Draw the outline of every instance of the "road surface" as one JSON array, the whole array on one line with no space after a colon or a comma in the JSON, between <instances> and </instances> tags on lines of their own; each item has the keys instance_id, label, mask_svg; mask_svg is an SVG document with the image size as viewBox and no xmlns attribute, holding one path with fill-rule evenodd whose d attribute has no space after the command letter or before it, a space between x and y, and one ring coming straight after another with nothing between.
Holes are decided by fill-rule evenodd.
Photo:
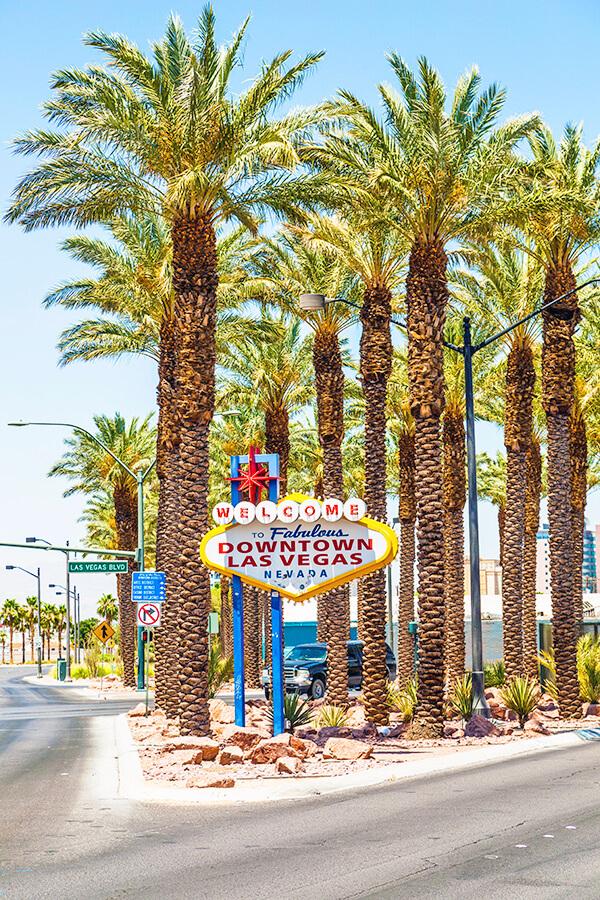
<instances>
[{"instance_id":1,"label":"road surface","mask_svg":"<svg viewBox=\"0 0 600 900\"><path fill-rule=\"evenodd\" d=\"M373 900L469 900L484 897L488 900L573 900L597 900L600 896L600 743L589 740L576 747L534 753L498 763L302 800L228 806L154 804L118 799L116 767L110 744L115 712L127 701L83 702L59 688L40 688L20 682L22 670L2 668L0 676L0 895L16 900L245 900L334 900L366 898Z\"/></svg>"}]
</instances>

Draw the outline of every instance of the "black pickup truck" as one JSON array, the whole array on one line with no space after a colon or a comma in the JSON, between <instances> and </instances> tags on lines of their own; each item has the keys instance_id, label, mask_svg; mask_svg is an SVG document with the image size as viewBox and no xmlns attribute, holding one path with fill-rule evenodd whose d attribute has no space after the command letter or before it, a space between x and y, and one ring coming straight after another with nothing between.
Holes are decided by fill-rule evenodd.
<instances>
[{"instance_id":1,"label":"black pickup truck","mask_svg":"<svg viewBox=\"0 0 600 900\"><path fill-rule=\"evenodd\" d=\"M285 692L307 693L312 699L321 699L326 693L327 659L327 645L323 643L312 643L295 646L286 656L284 663ZM363 673L363 642L350 640L347 644L348 654L348 689L361 689ZM390 647L386 643L386 664L389 681L395 680L396 675L396 660ZM263 669L261 679L266 698L270 698L271 674L271 667Z\"/></svg>"}]
</instances>

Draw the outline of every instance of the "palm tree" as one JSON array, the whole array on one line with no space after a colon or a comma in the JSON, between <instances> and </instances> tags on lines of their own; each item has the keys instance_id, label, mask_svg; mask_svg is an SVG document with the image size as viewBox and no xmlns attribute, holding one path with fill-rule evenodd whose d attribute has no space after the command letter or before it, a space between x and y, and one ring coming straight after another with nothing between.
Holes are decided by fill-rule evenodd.
<instances>
[{"instance_id":1,"label":"palm tree","mask_svg":"<svg viewBox=\"0 0 600 900\"><path fill-rule=\"evenodd\" d=\"M76 483L65 492L65 497L77 492L89 494L110 490L114 511L118 549L134 550L138 545L137 522L137 484L126 471L87 434L77 432L65 442L69 449L50 471L51 476L65 476ZM141 422L136 417L128 424L117 412L114 417L94 416L98 439L132 470L139 468L147 469L152 459L156 440L156 432L150 423L151 415ZM128 686L135 687L135 635L136 631L134 608L131 602L131 574L117 576L118 585L121 650L124 666L124 683Z\"/></svg>"},{"instance_id":2,"label":"palm tree","mask_svg":"<svg viewBox=\"0 0 600 900\"><path fill-rule=\"evenodd\" d=\"M31 596L26 598L25 603L25 608L27 616L27 626L29 630L31 649L31 661L34 662L34 648L35 626L37 619L37 596Z\"/></svg>"},{"instance_id":3,"label":"palm tree","mask_svg":"<svg viewBox=\"0 0 600 900\"><path fill-rule=\"evenodd\" d=\"M14 631L18 626L20 616L19 613L20 609L16 599L6 599L0 611L0 620L4 626L9 628L9 661L12 665L14 661L13 654L13 635Z\"/></svg>"},{"instance_id":4,"label":"palm tree","mask_svg":"<svg viewBox=\"0 0 600 900\"><path fill-rule=\"evenodd\" d=\"M169 506L169 516L179 513L168 540L176 540L179 551L179 655L181 727L184 733L205 734L209 726L207 617L210 610L210 582L207 570L197 564L197 545L207 528L208 438L214 403L216 291L218 282L215 228L222 222L236 221L256 233L260 211L269 207L283 213L294 209L295 183L305 177L292 172L298 161L298 146L315 120L313 111L292 111L275 122L271 113L293 92L323 54L312 54L286 68L291 51L280 54L264 66L249 88L233 97L230 86L248 19L226 47L219 48L214 40L215 20L212 7L206 6L200 16L195 43L189 41L178 18L170 16L163 41L154 45L151 60L123 36L89 33L84 42L104 55L111 67L61 71L54 79L55 98L46 105L47 117L67 126L63 133L31 132L16 142L17 152L42 154L45 160L19 183L8 218L29 229L54 224L106 222L120 215L158 208L172 229L174 316L161 335L171 348L166 352L169 408L161 441L167 447L178 447L178 497Z\"/></svg>"},{"instance_id":5,"label":"palm tree","mask_svg":"<svg viewBox=\"0 0 600 900\"><path fill-rule=\"evenodd\" d=\"M504 572L505 556L504 542L505 536L506 479L507 469L506 456L498 450L494 460L486 453L477 454L477 469L478 491L479 497L490 502L497 507L500 563L503 572Z\"/></svg>"},{"instance_id":6,"label":"palm tree","mask_svg":"<svg viewBox=\"0 0 600 900\"><path fill-rule=\"evenodd\" d=\"M332 160L337 179L334 186L342 199L348 191L367 203L374 186L383 191L394 210L394 224L410 245L409 268L406 287L409 375L412 413L416 421L415 442L418 524L420 653L419 658L419 698L412 729L413 736L436 737L442 733L444 714L444 621L443 608L444 558L440 419L444 408L443 333L448 296L446 247L493 225L495 211L519 165L512 152L517 143L539 124L536 116L523 117L494 130L504 99L504 92L493 86L480 96L476 95L481 80L475 68L459 80L449 112L445 112L446 92L440 77L424 58L420 60L418 79L395 53L388 56L401 90L400 96L391 86L380 86L385 121L379 122L372 110L346 92L333 107L345 122L325 138L324 146L311 148L311 158L318 162Z\"/></svg>"},{"instance_id":7,"label":"palm tree","mask_svg":"<svg viewBox=\"0 0 600 900\"><path fill-rule=\"evenodd\" d=\"M51 604L43 603L41 611L41 625L42 639L46 639L47 653L47 659L51 661L51 637L55 629L55 607Z\"/></svg>"},{"instance_id":8,"label":"palm tree","mask_svg":"<svg viewBox=\"0 0 600 900\"><path fill-rule=\"evenodd\" d=\"M563 715L571 717L581 715L576 663L576 641L578 633L574 595L574 555L570 487L571 463L569 422L575 395L575 348L573 337L580 316L577 295L573 293L567 298L543 312L542 401L547 420L548 460L548 513L550 529L550 558L553 634L559 707ZM582 254L597 243L600 236L600 222L597 214L600 191L596 174L600 157L600 139L590 151L583 146L581 127L566 125L561 143L557 146L549 129L545 127L529 138L533 157L529 180L524 186L525 192L535 188L538 192L526 216L521 216L518 223L527 238L524 247L544 266L545 276L543 303L547 304L576 288L575 267Z\"/></svg>"},{"instance_id":9,"label":"palm tree","mask_svg":"<svg viewBox=\"0 0 600 900\"><path fill-rule=\"evenodd\" d=\"M62 655L62 633L65 626L66 609L66 605L60 605L54 608L54 625L57 633L58 641L58 654L60 658ZM70 636L67 634L66 640L70 641Z\"/></svg>"},{"instance_id":10,"label":"palm tree","mask_svg":"<svg viewBox=\"0 0 600 900\"><path fill-rule=\"evenodd\" d=\"M540 329L538 318L534 317L505 336L502 343L507 354L505 376L504 437L507 459L506 501L503 540L505 559L511 561L503 570L502 584L503 654L507 677L521 675L524 667L523 626L523 578L528 454L533 438L533 402L536 377L534 360ZM533 259L511 247L506 247L497 252L489 248L475 255L474 260L479 270L479 274L457 273L457 293L469 312L476 315L489 331L503 331L537 309L543 284L543 268Z\"/></svg>"},{"instance_id":11,"label":"palm tree","mask_svg":"<svg viewBox=\"0 0 600 900\"><path fill-rule=\"evenodd\" d=\"M118 604L118 600L111 594L103 594L97 604L97 615L106 620L109 625L118 618L119 613Z\"/></svg>"},{"instance_id":12,"label":"palm tree","mask_svg":"<svg viewBox=\"0 0 600 900\"><path fill-rule=\"evenodd\" d=\"M537 534L539 526L540 501L542 493L542 462L539 429L535 429L527 454L526 493L524 530L522 602L523 648L523 672L531 678L537 680L538 676L537 647L536 584L537 560Z\"/></svg>"},{"instance_id":13,"label":"palm tree","mask_svg":"<svg viewBox=\"0 0 600 900\"><path fill-rule=\"evenodd\" d=\"M5 650L7 638L7 636L6 632L2 631L0 631L0 642L2 646L2 664L4 664L5 660Z\"/></svg>"}]
</instances>

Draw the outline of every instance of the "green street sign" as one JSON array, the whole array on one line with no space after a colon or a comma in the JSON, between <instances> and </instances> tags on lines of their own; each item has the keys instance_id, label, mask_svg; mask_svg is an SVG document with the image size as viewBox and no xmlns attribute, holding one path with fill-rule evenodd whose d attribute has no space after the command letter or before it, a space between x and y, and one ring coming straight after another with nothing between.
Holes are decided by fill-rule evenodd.
<instances>
[{"instance_id":1,"label":"green street sign","mask_svg":"<svg viewBox=\"0 0 600 900\"><path fill-rule=\"evenodd\" d=\"M128 572L128 560L115 560L107 561L103 560L101 561L69 561L68 566L69 573L119 573L123 574Z\"/></svg>"}]
</instances>

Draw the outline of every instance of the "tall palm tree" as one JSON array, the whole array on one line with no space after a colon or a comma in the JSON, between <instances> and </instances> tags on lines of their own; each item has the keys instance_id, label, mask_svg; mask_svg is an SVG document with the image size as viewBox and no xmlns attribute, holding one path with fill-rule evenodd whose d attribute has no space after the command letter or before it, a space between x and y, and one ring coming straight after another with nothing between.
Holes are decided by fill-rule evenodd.
<instances>
[{"instance_id":1,"label":"tall palm tree","mask_svg":"<svg viewBox=\"0 0 600 900\"><path fill-rule=\"evenodd\" d=\"M506 500L503 539L504 565L502 579L503 656L508 678L520 675L523 670L523 580L528 452L533 440L533 402L536 377L534 360L540 329L539 319L535 317L510 331L497 346L507 354L505 369L504 430L507 464ZM503 331L538 308L543 282L543 268L533 259L510 246L497 251L489 248L475 255L474 261L479 269L479 273L457 273L457 293L468 311L477 317L489 331Z\"/></svg>"},{"instance_id":2,"label":"tall palm tree","mask_svg":"<svg viewBox=\"0 0 600 900\"><path fill-rule=\"evenodd\" d=\"M523 671L528 677L538 680L537 646L536 584L537 564L537 534L539 526L540 501L542 493L542 461L539 429L535 429L527 454L526 491L524 531L522 600L523 652Z\"/></svg>"},{"instance_id":3,"label":"tall palm tree","mask_svg":"<svg viewBox=\"0 0 600 900\"><path fill-rule=\"evenodd\" d=\"M25 607L27 615L27 626L29 630L31 650L31 661L34 662L34 648L35 626L37 619L37 596L31 596L26 598L25 603Z\"/></svg>"},{"instance_id":4,"label":"tall palm tree","mask_svg":"<svg viewBox=\"0 0 600 900\"><path fill-rule=\"evenodd\" d=\"M569 420L573 408L575 389L575 348L573 337L580 316L577 295L573 294L543 312L542 402L547 418L548 461L548 505L553 634L559 707L564 716L577 716L581 714L576 662L576 643L578 632L574 594L574 555L570 489L571 461ZM524 190L537 189L538 193L526 216L521 216L519 224L526 237L524 248L538 259L545 271L543 303L549 303L576 288L575 267L583 254L598 241L600 234L598 211L600 192L597 171L600 160L600 139L589 151L583 144L581 127L566 125L560 145L556 144L549 129L545 127L529 138L533 157L529 181L525 182Z\"/></svg>"},{"instance_id":5,"label":"tall palm tree","mask_svg":"<svg viewBox=\"0 0 600 900\"><path fill-rule=\"evenodd\" d=\"M65 497L77 492L92 494L102 491L110 491L114 510L118 549L133 550L138 546L137 521L137 484L126 471L87 434L75 432L65 443L69 449L50 471L50 476L64 476L76 483L65 492ZM94 417L98 439L132 470L139 468L147 469L153 459L157 433L150 423L151 415L141 422L135 417L128 424L117 412L113 418L99 415ZM131 599L131 574L117 576L118 585L121 653L124 665L124 684L135 687L135 636L136 632L134 608Z\"/></svg>"},{"instance_id":6,"label":"tall palm tree","mask_svg":"<svg viewBox=\"0 0 600 900\"><path fill-rule=\"evenodd\" d=\"M112 594L106 593L108 594L103 594L97 604L97 614L106 620L109 625L118 618L119 613L118 604L118 600Z\"/></svg>"},{"instance_id":7,"label":"tall palm tree","mask_svg":"<svg viewBox=\"0 0 600 900\"><path fill-rule=\"evenodd\" d=\"M401 93L386 85L379 86L385 120L379 121L373 112L350 93L342 93L334 107L345 122L327 135L323 145L312 148L310 158L325 163L331 160L338 179L333 186L342 197L349 191L365 203L374 187L384 191L395 212L394 224L410 245L409 268L406 286L409 373L412 413L416 421L415 442L417 485L419 580L419 698L412 729L414 736L432 737L441 735L444 717L444 616L443 612L444 560L440 419L444 408L443 333L448 296L447 279L448 244L462 241L478 230L490 230L499 204L519 165L513 154L516 144L539 124L537 116L525 116L494 129L504 101L504 92L493 86L478 97L479 75L475 68L460 79L452 99L450 110L446 111L446 92L440 77L424 58L420 60L418 78L395 53L388 56Z\"/></svg>"},{"instance_id":8,"label":"tall palm tree","mask_svg":"<svg viewBox=\"0 0 600 900\"><path fill-rule=\"evenodd\" d=\"M58 72L53 81L54 98L44 108L49 119L65 126L64 132L31 131L16 142L17 152L42 154L43 162L19 182L8 218L30 228L56 224L86 224L157 207L170 225L173 247L174 315L162 336L173 348L167 355L170 373L169 411L162 439L167 447L178 447L178 500L170 506L170 515L178 511L179 585L180 722L183 733L205 734L209 726L207 617L210 610L210 583L207 570L197 564L197 545L207 528L208 438L214 403L216 290L218 282L215 228L222 222L236 221L256 233L261 210L294 211L297 182L307 177L293 172L298 160L298 146L315 120L315 112L297 109L275 120L272 112L289 97L323 54L310 54L295 64L286 66L291 50L262 65L262 70L246 90L233 96L230 82L232 71L239 62L247 19L229 45L219 48L215 40L215 17L210 5L200 15L196 39L191 43L178 19L170 16L163 41L153 44L150 59L125 37L98 32L85 35L85 43L101 53L110 65Z\"/></svg>"},{"instance_id":9,"label":"tall palm tree","mask_svg":"<svg viewBox=\"0 0 600 900\"><path fill-rule=\"evenodd\" d=\"M18 624L20 617L20 607L15 599L6 599L0 611L0 620L4 626L9 628L9 661L12 665L14 661L13 654L13 638L14 630L18 628Z\"/></svg>"},{"instance_id":10,"label":"tall palm tree","mask_svg":"<svg viewBox=\"0 0 600 900\"><path fill-rule=\"evenodd\" d=\"M62 655L62 633L65 626L66 609L66 605L60 605L54 608L54 626L56 630L58 639L58 654L60 658ZM66 640L70 641L70 636L67 634Z\"/></svg>"}]
</instances>

